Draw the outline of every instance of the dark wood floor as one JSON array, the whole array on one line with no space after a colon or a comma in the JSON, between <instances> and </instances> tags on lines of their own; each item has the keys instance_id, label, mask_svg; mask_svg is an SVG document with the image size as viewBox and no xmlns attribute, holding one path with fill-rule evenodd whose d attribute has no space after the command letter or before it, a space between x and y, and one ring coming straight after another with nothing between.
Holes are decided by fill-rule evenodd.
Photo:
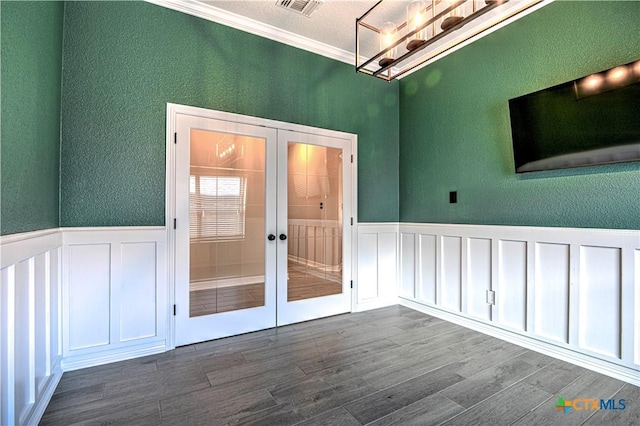
<instances>
[{"instance_id":1,"label":"dark wood floor","mask_svg":"<svg viewBox=\"0 0 640 426\"><path fill-rule=\"evenodd\" d=\"M75 424L187 425L244 424L281 425L293 424L314 425L437 425L637 425L640 418L640 389L631 385L399 306L344 315L184 347L162 354L65 373L42 419L42 424L70 425ZM565 414L555 408L558 398L625 398L626 410L570 411Z\"/></svg>"}]
</instances>

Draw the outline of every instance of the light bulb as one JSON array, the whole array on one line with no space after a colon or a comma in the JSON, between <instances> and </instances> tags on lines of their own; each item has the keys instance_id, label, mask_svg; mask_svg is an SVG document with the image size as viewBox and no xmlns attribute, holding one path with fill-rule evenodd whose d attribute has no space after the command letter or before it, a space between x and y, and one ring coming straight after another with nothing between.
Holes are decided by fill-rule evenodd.
<instances>
[{"instance_id":1,"label":"light bulb","mask_svg":"<svg viewBox=\"0 0 640 426\"><path fill-rule=\"evenodd\" d=\"M636 77L636 78L640 78L640 60L632 64L631 63L631 67Z\"/></svg>"},{"instance_id":2,"label":"light bulb","mask_svg":"<svg viewBox=\"0 0 640 426\"><path fill-rule=\"evenodd\" d=\"M598 90L602 86L604 79L602 75L598 74L593 74L583 79L581 84L582 88L585 92L594 92Z\"/></svg>"},{"instance_id":3,"label":"light bulb","mask_svg":"<svg viewBox=\"0 0 640 426\"><path fill-rule=\"evenodd\" d=\"M426 2L419 0L413 2L408 5L406 10L407 14L407 29L408 33L418 30L427 20ZM423 28L418 31L413 35L407 38L407 43L406 48L409 50L414 50L426 42L426 30Z\"/></svg>"},{"instance_id":4,"label":"light bulb","mask_svg":"<svg viewBox=\"0 0 640 426\"><path fill-rule=\"evenodd\" d=\"M628 78L630 73L626 66L619 66L608 71L607 75L607 79L609 83L615 85L624 84Z\"/></svg>"},{"instance_id":5,"label":"light bulb","mask_svg":"<svg viewBox=\"0 0 640 426\"><path fill-rule=\"evenodd\" d=\"M380 50L383 51L387 49L394 44L396 40L397 30L396 25L392 22L386 22L382 27L380 31ZM393 47L385 52L379 62L380 67L384 67L390 64L395 60L396 52L396 47Z\"/></svg>"}]
</instances>

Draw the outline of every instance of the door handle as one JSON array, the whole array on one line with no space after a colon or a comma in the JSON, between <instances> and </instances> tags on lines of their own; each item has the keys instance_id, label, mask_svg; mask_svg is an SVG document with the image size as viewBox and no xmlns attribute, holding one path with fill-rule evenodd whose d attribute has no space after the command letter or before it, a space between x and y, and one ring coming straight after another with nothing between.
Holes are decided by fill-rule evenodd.
<instances>
[{"instance_id":1,"label":"door handle","mask_svg":"<svg viewBox=\"0 0 640 426\"><path fill-rule=\"evenodd\" d=\"M283 241L287 239L287 236L284 234L280 234L279 237L279 239Z\"/></svg>"},{"instance_id":2,"label":"door handle","mask_svg":"<svg viewBox=\"0 0 640 426\"><path fill-rule=\"evenodd\" d=\"M268 236L268 240L270 241L274 241L276 238L277 237L273 234L269 234Z\"/></svg>"}]
</instances>

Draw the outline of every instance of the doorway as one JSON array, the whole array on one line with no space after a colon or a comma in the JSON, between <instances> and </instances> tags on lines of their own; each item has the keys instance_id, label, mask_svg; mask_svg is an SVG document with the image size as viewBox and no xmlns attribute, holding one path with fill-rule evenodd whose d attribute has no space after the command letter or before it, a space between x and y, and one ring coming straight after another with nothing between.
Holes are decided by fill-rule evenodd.
<instances>
[{"instance_id":1,"label":"doorway","mask_svg":"<svg viewBox=\"0 0 640 426\"><path fill-rule=\"evenodd\" d=\"M352 311L351 282L354 199L352 154L355 136L224 113L174 106L169 124L174 131L172 148L168 155L169 187L168 207L174 218L175 229L170 230L169 245L173 252L175 342L177 346L259 330ZM181 108L188 108L188 113L177 112Z\"/></svg>"}]
</instances>

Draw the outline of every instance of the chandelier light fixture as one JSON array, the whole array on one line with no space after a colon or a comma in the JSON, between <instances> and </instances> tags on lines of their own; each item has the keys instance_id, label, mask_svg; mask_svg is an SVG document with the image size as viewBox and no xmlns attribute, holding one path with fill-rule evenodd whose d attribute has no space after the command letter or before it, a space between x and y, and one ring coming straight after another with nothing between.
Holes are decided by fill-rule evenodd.
<instances>
[{"instance_id":1,"label":"chandelier light fixture","mask_svg":"<svg viewBox=\"0 0 640 426\"><path fill-rule=\"evenodd\" d=\"M461 43L490 29L539 3L549 3L542 0L417 0L413 1L381 0L356 20L356 71L390 81L412 70Z\"/></svg>"}]
</instances>

